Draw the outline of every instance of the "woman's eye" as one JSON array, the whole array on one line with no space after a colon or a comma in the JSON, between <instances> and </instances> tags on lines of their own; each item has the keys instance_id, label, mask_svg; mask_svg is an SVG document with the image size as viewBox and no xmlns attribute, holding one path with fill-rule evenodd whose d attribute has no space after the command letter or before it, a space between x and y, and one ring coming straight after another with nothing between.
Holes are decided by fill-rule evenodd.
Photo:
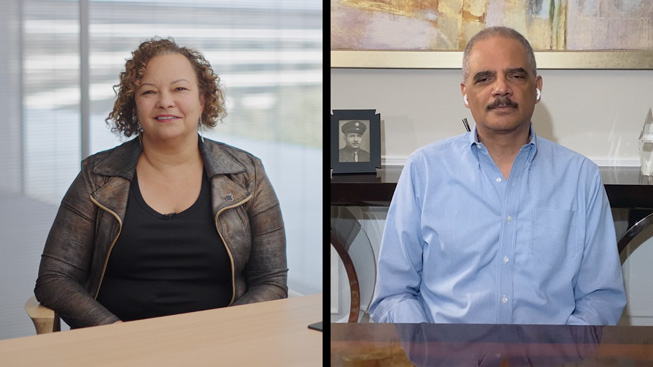
<instances>
[{"instance_id":1,"label":"woman's eye","mask_svg":"<svg viewBox=\"0 0 653 367\"><path fill-rule=\"evenodd\" d=\"M184 87L183 87L178 87L174 90L179 91L183 91L188 89Z\"/></svg>"},{"instance_id":2,"label":"woman's eye","mask_svg":"<svg viewBox=\"0 0 653 367\"><path fill-rule=\"evenodd\" d=\"M154 91L150 90L145 90L147 91L142 92L142 95L154 94Z\"/></svg>"}]
</instances>

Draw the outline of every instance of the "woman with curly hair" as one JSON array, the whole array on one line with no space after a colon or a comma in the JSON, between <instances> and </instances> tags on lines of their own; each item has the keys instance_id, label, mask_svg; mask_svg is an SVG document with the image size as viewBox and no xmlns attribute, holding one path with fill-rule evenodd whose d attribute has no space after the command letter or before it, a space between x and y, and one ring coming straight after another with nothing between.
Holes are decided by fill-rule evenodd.
<instances>
[{"instance_id":1,"label":"woman with curly hair","mask_svg":"<svg viewBox=\"0 0 653 367\"><path fill-rule=\"evenodd\" d=\"M212 127L226 115L224 98L219 79L203 56L197 51L179 46L171 39L152 39L141 44L132 54L120 76L114 108L106 120L114 132L134 138L112 149L92 155L83 161L81 170L64 197L45 245L34 293L40 303L55 310L69 326L76 328L270 300L287 297L287 274L284 227L278 200L259 159L242 150L204 138L197 131L203 127Z\"/></svg>"}]
</instances>

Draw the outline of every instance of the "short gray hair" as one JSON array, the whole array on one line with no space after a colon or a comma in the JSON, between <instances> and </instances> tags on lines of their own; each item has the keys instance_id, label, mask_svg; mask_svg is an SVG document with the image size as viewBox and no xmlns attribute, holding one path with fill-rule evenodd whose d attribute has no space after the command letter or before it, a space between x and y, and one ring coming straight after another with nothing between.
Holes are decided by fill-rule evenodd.
<instances>
[{"instance_id":1,"label":"short gray hair","mask_svg":"<svg viewBox=\"0 0 653 367\"><path fill-rule=\"evenodd\" d=\"M463 74L463 81L465 81L469 75L469 56L474 45L478 41L479 41L494 37L502 37L516 40L522 44L528 55L529 59L529 63L534 75L537 75L536 63L533 50L527 39L517 31L511 28L499 26L487 28L481 31L471 38L464 51L463 58L462 72Z\"/></svg>"}]
</instances>

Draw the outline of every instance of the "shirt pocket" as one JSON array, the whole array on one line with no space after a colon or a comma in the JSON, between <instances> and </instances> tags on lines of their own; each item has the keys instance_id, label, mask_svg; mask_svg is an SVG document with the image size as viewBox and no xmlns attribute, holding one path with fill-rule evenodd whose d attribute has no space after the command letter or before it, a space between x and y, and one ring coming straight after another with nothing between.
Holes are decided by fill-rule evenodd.
<instances>
[{"instance_id":1,"label":"shirt pocket","mask_svg":"<svg viewBox=\"0 0 653 367\"><path fill-rule=\"evenodd\" d=\"M575 211L569 210L539 208L534 212L532 227L531 253L532 259L536 264L542 264L550 266L558 266L568 261L575 259L577 255L577 246L575 216Z\"/></svg>"}]
</instances>

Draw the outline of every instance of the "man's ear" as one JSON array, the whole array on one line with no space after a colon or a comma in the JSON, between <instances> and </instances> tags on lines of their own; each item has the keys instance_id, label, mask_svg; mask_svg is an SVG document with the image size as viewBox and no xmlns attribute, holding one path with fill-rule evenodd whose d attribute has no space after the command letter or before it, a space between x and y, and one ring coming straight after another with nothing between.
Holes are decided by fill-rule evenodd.
<instances>
[{"instance_id":1,"label":"man's ear","mask_svg":"<svg viewBox=\"0 0 653 367\"><path fill-rule=\"evenodd\" d=\"M469 102L468 100L466 88L464 83L461 83L461 92L463 96L463 100L465 107L469 108Z\"/></svg>"}]
</instances>

